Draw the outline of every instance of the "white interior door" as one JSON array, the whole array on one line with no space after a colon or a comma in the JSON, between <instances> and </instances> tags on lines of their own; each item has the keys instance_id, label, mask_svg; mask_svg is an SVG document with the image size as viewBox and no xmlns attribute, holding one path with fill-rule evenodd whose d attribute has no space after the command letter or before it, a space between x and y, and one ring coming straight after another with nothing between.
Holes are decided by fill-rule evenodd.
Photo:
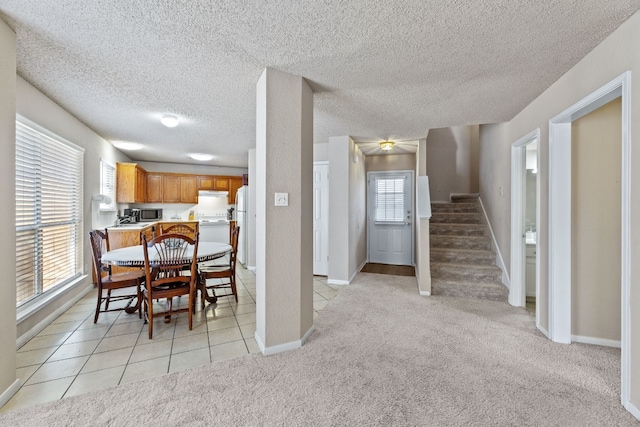
<instances>
[{"instance_id":1,"label":"white interior door","mask_svg":"<svg viewBox=\"0 0 640 427\"><path fill-rule=\"evenodd\" d=\"M313 274L316 275L328 276L328 224L329 208L328 210L329 198L328 163L324 162L322 163L314 163L313 194L313 208L314 216L313 225L314 229L313 240L314 255Z\"/></svg>"},{"instance_id":2,"label":"white interior door","mask_svg":"<svg viewBox=\"0 0 640 427\"><path fill-rule=\"evenodd\" d=\"M368 256L369 262L376 263L400 265L414 265L413 258L413 171L395 171L391 172L368 172L368 179Z\"/></svg>"}]
</instances>

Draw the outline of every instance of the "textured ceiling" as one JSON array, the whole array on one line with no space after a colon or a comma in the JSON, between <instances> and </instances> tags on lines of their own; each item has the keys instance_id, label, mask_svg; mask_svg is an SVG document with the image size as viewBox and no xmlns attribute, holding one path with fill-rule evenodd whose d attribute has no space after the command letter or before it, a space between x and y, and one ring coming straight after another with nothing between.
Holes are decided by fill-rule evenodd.
<instances>
[{"instance_id":1,"label":"textured ceiling","mask_svg":"<svg viewBox=\"0 0 640 427\"><path fill-rule=\"evenodd\" d=\"M247 166L247 150L255 145L255 84L265 66L305 77L314 89L314 142L326 142L330 136L351 135L356 142L369 143L385 139L414 140L424 137L431 128L509 120L577 62L640 7L639 0L546 0L542 1L484 0L408 0L404 1L284 0L277 1L147 0L0 0L0 16L17 32L19 74L109 141L123 140L143 143L148 148L128 154L135 160L196 163L185 156L189 152L211 153L217 157L206 165ZM171 130L162 126L158 120L162 113L174 113L182 119L181 125Z\"/></svg>"}]
</instances>

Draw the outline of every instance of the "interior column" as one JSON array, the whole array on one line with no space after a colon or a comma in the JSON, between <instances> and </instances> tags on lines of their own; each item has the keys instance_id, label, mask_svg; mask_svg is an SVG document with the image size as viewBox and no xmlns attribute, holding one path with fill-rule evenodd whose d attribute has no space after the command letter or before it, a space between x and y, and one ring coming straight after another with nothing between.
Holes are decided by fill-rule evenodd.
<instances>
[{"instance_id":1,"label":"interior column","mask_svg":"<svg viewBox=\"0 0 640 427\"><path fill-rule=\"evenodd\" d=\"M2 151L0 157L0 189L6 197L0 208L0 212L5 219L10 219L15 217L15 179L15 133L16 111L16 35L10 27L0 20L0 55L2 59L0 63L0 144ZM16 287L15 282L16 272L15 257L9 250L0 260L0 271L6 282L0 288L0 322L3 326L0 330L0 340L3 344L0 350L0 406L4 405L19 388L20 382L16 378ZM15 247L15 224L12 220L5 220L0 227L3 243L6 248Z\"/></svg>"},{"instance_id":2,"label":"interior column","mask_svg":"<svg viewBox=\"0 0 640 427\"><path fill-rule=\"evenodd\" d=\"M267 68L263 72L257 84L256 143L256 327L255 338L263 354L271 354L300 347L313 331L313 250L312 246L313 220L312 185L313 159L313 91L302 77Z\"/></svg>"}]
</instances>

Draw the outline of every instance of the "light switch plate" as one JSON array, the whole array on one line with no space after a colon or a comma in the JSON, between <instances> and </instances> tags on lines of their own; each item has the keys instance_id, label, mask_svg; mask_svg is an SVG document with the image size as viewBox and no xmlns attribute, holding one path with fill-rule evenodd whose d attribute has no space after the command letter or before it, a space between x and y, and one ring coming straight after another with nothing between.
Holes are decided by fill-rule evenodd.
<instances>
[{"instance_id":1,"label":"light switch plate","mask_svg":"<svg viewBox=\"0 0 640 427\"><path fill-rule=\"evenodd\" d=\"M288 206L288 193L275 193L275 206Z\"/></svg>"}]
</instances>

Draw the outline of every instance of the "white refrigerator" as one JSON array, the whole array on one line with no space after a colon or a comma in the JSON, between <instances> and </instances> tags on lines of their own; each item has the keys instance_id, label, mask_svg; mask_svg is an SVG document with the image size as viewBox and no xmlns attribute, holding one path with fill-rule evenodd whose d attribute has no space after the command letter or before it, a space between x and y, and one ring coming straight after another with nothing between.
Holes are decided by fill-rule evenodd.
<instances>
[{"instance_id":1,"label":"white refrigerator","mask_svg":"<svg viewBox=\"0 0 640 427\"><path fill-rule=\"evenodd\" d=\"M249 240L248 237L250 232L249 228L248 213L248 186L243 186L236 192L236 222L238 227L240 227L240 232L238 242L237 259L243 266L247 267L248 256L248 244Z\"/></svg>"}]
</instances>

